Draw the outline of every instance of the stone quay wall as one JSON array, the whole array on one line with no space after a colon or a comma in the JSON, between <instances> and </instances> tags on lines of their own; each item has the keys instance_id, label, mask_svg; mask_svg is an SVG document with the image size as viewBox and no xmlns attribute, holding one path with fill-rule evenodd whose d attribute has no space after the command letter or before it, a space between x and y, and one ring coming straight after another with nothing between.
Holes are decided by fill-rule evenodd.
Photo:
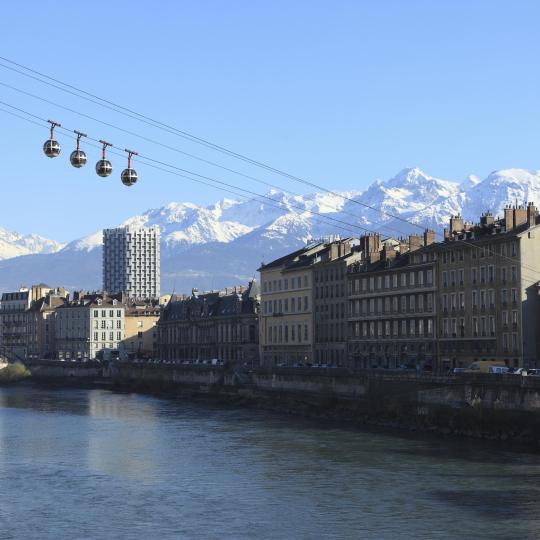
<instances>
[{"instance_id":1,"label":"stone quay wall","mask_svg":"<svg viewBox=\"0 0 540 540\"><path fill-rule=\"evenodd\" d=\"M119 387L142 391L175 393L183 396L222 399L240 404L308 416L327 418L358 424L368 424L491 439L508 439L540 446L540 378L511 375L479 374L459 374L447 376L380 370L351 371L336 369L255 369L247 371L235 371L215 366L144 364L117 362L106 366L96 363L77 363L42 361L28 365L35 379L60 379L72 382L79 380L92 380Z\"/></svg>"}]
</instances>

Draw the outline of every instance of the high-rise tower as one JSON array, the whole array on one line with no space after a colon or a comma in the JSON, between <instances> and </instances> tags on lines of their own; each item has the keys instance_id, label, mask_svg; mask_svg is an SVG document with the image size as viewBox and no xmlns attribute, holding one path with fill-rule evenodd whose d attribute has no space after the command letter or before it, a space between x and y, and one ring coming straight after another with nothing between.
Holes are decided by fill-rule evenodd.
<instances>
[{"instance_id":1,"label":"high-rise tower","mask_svg":"<svg viewBox=\"0 0 540 540\"><path fill-rule=\"evenodd\" d=\"M116 293L123 292L130 298L144 299L149 298L159 298L160 292L160 233L159 228L154 226L149 228L132 226L121 227L103 230L103 289L110 293Z\"/></svg>"}]
</instances>

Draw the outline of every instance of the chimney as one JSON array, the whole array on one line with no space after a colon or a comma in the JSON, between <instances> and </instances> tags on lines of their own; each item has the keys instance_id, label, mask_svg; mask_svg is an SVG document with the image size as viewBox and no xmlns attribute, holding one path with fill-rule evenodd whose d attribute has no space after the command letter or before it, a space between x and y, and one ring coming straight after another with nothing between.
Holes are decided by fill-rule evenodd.
<instances>
[{"instance_id":1,"label":"chimney","mask_svg":"<svg viewBox=\"0 0 540 540\"><path fill-rule=\"evenodd\" d=\"M514 211L514 228L519 227L527 223L527 212L526 208L520 205L521 206L516 206L515 210Z\"/></svg>"},{"instance_id":2,"label":"chimney","mask_svg":"<svg viewBox=\"0 0 540 540\"><path fill-rule=\"evenodd\" d=\"M536 224L536 220L537 210L533 202L529 202L527 206L527 225L529 228L535 225Z\"/></svg>"},{"instance_id":3,"label":"chimney","mask_svg":"<svg viewBox=\"0 0 540 540\"><path fill-rule=\"evenodd\" d=\"M480 225L484 228L491 226L494 224L494 218L491 212L488 211L480 217Z\"/></svg>"},{"instance_id":4,"label":"chimney","mask_svg":"<svg viewBox=\"0 0 540 540\"><path fill-rule=\"evenodd\" d=\"M379 261L381 257L381 255L379 251L375 251L377 252L371 252L368 257L369 257L370 263L375 263Z\"/></svg>"},{"instance_id":5,"label":"chimney","mask_svg":"<svg viewBox=\"0 0 540 540\"><path fill-rule=\"evenodd\" d=\"M331 244L330 249L330 260L334 260L338 258L340 255L340 244L335 242Z\"/></svg>"},{"instance_id":6,"label":"chimney","mask_svg":"<svg viewBox=\"0 0 540 540\"><path fill-rule=\"evenodd\" d=\"M408 252L409 248L409 244L407 240L402 238L400 238L399 241L399 248L400 254L404 254L404 253Z\"/></svg>"},{"instance_id":7,"label":"chimney","mask_svg":"<svg viewBox=\"0 0 540 540\"><path fill-rule=\"evenodd\" d=\"M436 235L435 231L428 229L427 228L424 232L424 246L428 246L436 242Z\"/></svg>"},{"instance_id":8,"label":"chimney","mask_svg":"<svg viewBox=\"0 0 540 540\"><path fill-rule=\"evenodd\" d=\"M409 236L409 251L415 251L421 248L422 246L422 238L420 235L416 234L412 234L410 235Z\"/></svg>"},{"instance_id":9,"label":"chimney","mask_svg":"<svg viewBox=\"0 0 540 540\"><path fill-rule=\"evenodd\" d=\"M514 225L514 209L509 205L504 208L504 218L506 231L509 231L513 229Z\"/></svg>"},{"instance_id":10,"label":"chimney","mask_svg":"<svg viewBox=\"0 0 540 540\"><path fill-rule=\"evenodd\" d=\"M447 241L450 239L449 229L448 228L444 228L443 234L444 236L444 240Z\"/></svg>"},{"instance_id":11,"label":"chimney","mask_svg":"<svg viewBox=\"0 0 540 540\"><path fill-rule=\"evenodd\" d=\"M198 289L196 288L192 288L192 295L193 297L197 297L198 295Z\"/></svg>"},{"instance_id":12,"label":"chimney","mask_svg":"<svg viewBox=\"0 0 540 540\"><path fill-rule=\"evenodd\" d=\"M230 295L234 292L233 291L232 287L226 287L225 291L226 295Z\"/></svg>"},{"instance_id":13,"label":"chimney","mask_svg":"<svg viewBox=\"0 0 540 540\"><path fill-rule=\"evenodd\" d=\"M382 251L381 255L381 259L384 261L389 261L394 260L396 256L396 252L393 246L389 245L390 244L385 244Z\"/></svg>"},{"instance_id":14,"label":"chimney","mask_svg":"<svg viewBox=\"0 0 540 540\"><path fill-rule=\"evenodd\" d=\"M463 231L464 227L464 223L463 218L459 215L455 215L457 216L452 216L450 219L450 232L453 236L454 233L459 233Z\"/></svg>"},{"instance_id":15,"label":"chimney","mask_svg":"<svg viewBox=\"0 0 540 540\"><path fill-rule=\"evenodd\" d=\"M379 234L369 234L361 237L360 240L361 249L367 253L368 255L374 252L380 252L380 238Z\"/></svg>"}]
</instances>

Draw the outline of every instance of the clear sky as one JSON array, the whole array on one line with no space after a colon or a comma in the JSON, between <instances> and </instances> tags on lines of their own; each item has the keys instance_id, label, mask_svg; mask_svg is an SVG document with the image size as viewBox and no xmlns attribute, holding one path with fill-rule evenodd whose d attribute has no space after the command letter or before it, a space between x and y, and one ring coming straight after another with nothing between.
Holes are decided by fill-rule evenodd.
<instances>
[{"instance_id":1,"label":"clear sky","mask_svg":"<svg viewBox=\"0 0 540 540\"><path fill-rule=\"evenodd\" d=\"M199 1L155 2L7 2L2 4L0 54L64 81L299 176L334 189L361 189L376 178L389 178L406 166L418 166L435 176L459 181L470 173L484 177L492 170L511 167L540 168L540 3L535 1L289 1ZM0 226L25 233L36 232L64 242L117 223L130 216L171 201L213 202L224 195L220 192L137 164L141 181L129 190L121 185L118 175L126 163L113 155L114 175L102 180L92 171L99 151L87 147L90 165L78 171L66 162L73 142L62 135L63 154L51 161L40 150L48 131L0 113L3 124L0 149L2 197ZM194 171L263 192L265 187L0 86L0 99L94 136ZM0 67L0 80L105 121L299 192L307 192L306 188L47 87Z\"/></svg>"}]
</instances>

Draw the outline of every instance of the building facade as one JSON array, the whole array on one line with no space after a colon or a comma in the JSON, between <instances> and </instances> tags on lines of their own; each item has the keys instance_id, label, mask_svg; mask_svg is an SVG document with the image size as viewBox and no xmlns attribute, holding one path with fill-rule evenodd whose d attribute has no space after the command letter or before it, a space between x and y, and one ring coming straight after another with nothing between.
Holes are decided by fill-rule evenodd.
<instances>
[{"instance_id":1,"label":"building facade","mask_svg":"<svg viewBox=\"0 0 540 540\"><path fill-rule=\"evenodd\" d=\"M363 260L350 266L348 275L349 319L349 358L348 365L352 368L388 368L393 369L402 366L435 370L437 364L436 323L436 255L423 247L434 243L435 236L432 231L425 231L423 238L412 234L408 241L380 243L377 235L367 236Z\"/></svg>"},{"instance_id":2,"label":"building facade","mask_svg":"<svg viewBox=\"0 0 540 540\"><path fill-rule=\"evenodd\" d=\"M161 360L174 362L207 363L218 361L233 365L242 365L255 366L259 364L258 347L258 329L259 293L257 283L253 280L247 288L240 287L222 292L199 293L194 289L191 296L182 298L173 296L163 311L158 323L159 333L159 356Z\"/></svg>"},{"instance_id":3,"label":"building facade","mask_svg":"<svg viewBox=\"0 0 540 540\"><path fill-rule=\"evenodd\" d=\"M315 242L291 254L260 267L262 294L261 298L260 337L261 360L264 366L314 364L326 364L340 366L345 365L347 354L347 267L362 257L358 239L348 238Z\"/></svg>"},{"instance_id":4,"label":"building facade","mask_svg":"<svg viewBox=\"0 0 540 540\"><path fill-rule=\"evenodd\" d=\"M267 366L303 364L315 362L313 327L314 329L313 296L313 263L316 258L326 247L325 242L317 242L267 264L263 264L259 269L261 277L261 309L259 325L260 356L262 365Z\"/></svg>"},{"instance_id":5,"label":"building facade","mask_svg":"<svg viewBox=\"0 0 540 540\"><path fill-rule=\"evenodd\" d=\"M55 330L56 358L60 360L106 360L119 357L121 345L125 336L125 307L121 300L121 295L110 295L103 293L93 293L89 294L75 293L72 301L68 302L56 309L55 314Z\"/></svg>"},{"instance_id":6,"label":"building facade","mask_svg":"<svg viewBox=\"0 0 540 540\"><path fill-rule=\"evenodd\" d=\"M0 355L12 361L17 360L23 360L26 358L27 328L26 313L31 304L32 294L28 288L22 288L16 292L7 292L2 294L0 309Z\"/></svg>"},{"instance_id":7,"label":"building facade","mask_svg":"<svg viewBox=\"0 0 540 540\"><path fill-rule=\"evenodd\" d=\"M465 223L460 216L451 217L449 229L445 229L445 241L435 246L440 267L438 284L439 294L439 344L442 368L466 366L476 360L494 360L503 361L510 366L534 367L539 365L538 333L540 328L538 314L538 291L540 260L540 234L538 212L534 204L530 203L526 206L508 206L504 211L504 217L496 219L489 213L482 215L478 224Z\"/></svg>"},{"instance_id":8,"label":"building facade","mask_svg":"<svg viewBox=\"0 0 540 540\"><path fill-rule=\"evenodd\" d=\"M55 357L55 313L58 308L66 304L69 298L69 294L64 288L59 288L51 290L41 298L32 301L30 306L26 313L26 357L29 359L51 359Z\"/></svg>"},{"instance_id":9,"label":"building facade","mask_svg":"<svg viewBox=\"0 0 540 540\"><path fill-rule=\"evenodd\" d=\"M103 290L113 294L123 293L130 299L157 299L160 295L160 229L155 226L150 228L130 226L103 230Z\"/></svg>"},{"instance_id":10,"label":"building facade","mask_svg":"<svg viewBox=\"0 0 540 540\"><path fill-rule=\"evenodd\" d=\"M151 302L141 302L129 301L126 307L125 316L125 334L124 339L121 345L122 356L129 360L140 358L152 359L158 357L158 330L157 326L161 313L161 308L157 301Z\"/></svg>"}]
</instances>

